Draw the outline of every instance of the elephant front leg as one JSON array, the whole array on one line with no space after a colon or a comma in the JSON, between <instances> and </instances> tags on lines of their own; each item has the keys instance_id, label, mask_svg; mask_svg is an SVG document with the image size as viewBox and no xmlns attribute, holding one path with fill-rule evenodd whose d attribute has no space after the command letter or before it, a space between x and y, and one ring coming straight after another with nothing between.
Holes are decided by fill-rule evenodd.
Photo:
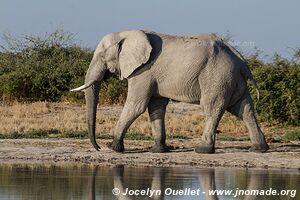
<instances>
[{"instance_id":1,"label":"elephant front leg","mask_svg":"<svg viewBox=\"0 0 300 200\"><path fill-rule=\"evenodd\" d=\"M148 111L151 123L152 134L154 135L154 139L155 143L153 147L150 150L151 152L156 153L168 152L170 150L166 143L165 120L165 117L166 107L169 101L169 99L165 98L151 98L151 99L148 106Z\"/></svg>"},{"instance_id":2,"label":"elephant front leg","mask_svg":"<svg viewBox=\"0 0 300 200\"><path fill-rule=\"evenodd\" d=\"M124 138L127 131L130 126L141 114L145 112L149 103L152 94L150 89L152 89L150 80L143 76L144 77L137 77L132 79L128 81L128 92L126 102L123 109L115 129L113 141L109 147L115 151L120 152L124 152Z\"/></svg>"},{"instance_id":3,"label":"elephant front leg","mask_svg":"<svg viewBox=\"0 0 300 200\"><path fill-rule=\"evenodd\" d=\"M116 128L114 134L114 138L112 142L109 146L109 148L117 152L124 152L124 138L127 131L130 126L135 120L136 118L142 114L146 110L147 106L146 100L139 103L134 103L131 101L126 101L125 105L123 109L120 117L117 123Z\"/></svg>"}]
</instances>

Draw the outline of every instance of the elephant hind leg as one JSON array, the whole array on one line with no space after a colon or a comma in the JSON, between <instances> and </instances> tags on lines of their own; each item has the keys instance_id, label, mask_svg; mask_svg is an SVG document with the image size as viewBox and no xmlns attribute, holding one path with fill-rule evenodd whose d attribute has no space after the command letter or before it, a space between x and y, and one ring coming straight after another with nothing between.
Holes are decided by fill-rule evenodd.
<instances>
[{"instance_id":1,"label":"elephant hind leg","mask_svg":"<svg viewBox=\"0 0 300 200\"><path fill-rule=\"evenodd\" d=\"M200 144L195 148L195 151L198 153L214 153L215 151L215 136L216 130L223 114L225 110L224 107L219 107L221 108L218 108L212 112L206 115L205 125L202 136Z\"/></svg>"},{"instance_id":2,"label":"elephant hind leg","mask_svg":"<svg viewBox=\"0 0 300 200\"><path fill-rule=\"evenodd\" d=\"M252 147L248 150L258 152L264 152L268 150L269 148L268 144L266 143L264 135L261 130L257 122L254 112L254 108L252 100L250 95L248 91L245 91L245 92L241 99L235 104L227 109L229 112L243 120L248 130L252 144Z\"/></svg>"},{"instance_id":3,"label":"elephant hind leg","mask_svg":"<svg viewBox=\"0 0 300 200\"><path fill-rule=\"evenodd\" d=\"M230 95L229 93L228 95L228 90L217 90L222 92L219 93L214 95L208 95L203 98L202 99L202 103L205 113L206 117L204 130L203 131L202 138L200 144L194 149L198 153L214 153L215 151L215 138L216 130L221 119L226 109L226 107L228 103L226 96ZM210 94L207 91L206 94Z\"/></svg>"},{"instance_id":4,"label":"elephant hind leg","mask_svg":"<svg viewBox=\"0 0 300 200\"><path fill-rule=\"evenodd\" d=\"M150 150L151 152L156 153L168 152L169 148L166 144L165 122L165 115L167 104L168 106L169 99L160 97L152 97L150 100L148 107L148 111L151 124L152 133L154 136L155 143L153 147Z\"/></svg>"}]
</instances>

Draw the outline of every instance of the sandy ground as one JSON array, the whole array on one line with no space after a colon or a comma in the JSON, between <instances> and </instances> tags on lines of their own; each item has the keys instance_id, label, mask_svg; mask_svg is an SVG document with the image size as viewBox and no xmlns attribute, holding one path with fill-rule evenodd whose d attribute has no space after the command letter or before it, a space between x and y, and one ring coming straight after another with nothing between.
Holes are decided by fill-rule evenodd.
<instances>
[{"instance_id":1,"label":"sandy ground","mask_svg":"<svg viewBox=\"0 0 300 200\"><path fill-rule=\"evenodd\" d=\"M270 150L266 153L254 153L246 151L250 144L249 142L225 142L221 141L217 142L216 154L197 154L192 150L197 144L198 139L184 140L168 140L168 144L172 146L173 150L169 153L156 154L148 152L149 147L152 145L153 141L125 141L126 153L116 153L106 147L108 140L97 140L102 148L99 152L95 151L88 140L66 139L17 139L9 140L0 140L0 163L17 163L21 164L28 163L49 163L60 164L67 163L111 165L123 164L129 166L177 166L181 167L185 166L204 167L230 167L247 168L296 169L300 170L300 142L280 143L275 143L270 145Z\"/></svg>"}]
</instances>

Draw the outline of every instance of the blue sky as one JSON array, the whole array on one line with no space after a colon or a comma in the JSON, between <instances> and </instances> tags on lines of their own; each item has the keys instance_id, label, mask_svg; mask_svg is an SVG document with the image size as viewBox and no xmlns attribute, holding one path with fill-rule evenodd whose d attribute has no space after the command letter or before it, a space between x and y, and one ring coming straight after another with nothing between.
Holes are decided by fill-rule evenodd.
<instances>
[{"instance_id":1,"label":"blue sky","mask_svg":"<svg viewBox=\"0 0 300 200\"><path fill-rule=\"evenodd\" d=\"M277 52L286 57L292 56L292 48L300 46L300 0L281 1L277 0L239 0L214 1L188 0L184 1L174 0L109 0L105 1L95 0L21 0L1 0L0 5L0 34L6 33L10 33L15 36L20 36L25 34L36 35L43 35L47 32L52 32L58 28L62 28L66 31L71 32L76 34L76 39L84 46L94 48L99 41L106 33L131 29L140 29L151 30L159 32L182 35L187 34L213 32L225 35L228 31L231 34L239 49L246 53L252 52L255 46L270 56ZM0 38L0 43L4 42Z\"/></svg>"}]
</instances>

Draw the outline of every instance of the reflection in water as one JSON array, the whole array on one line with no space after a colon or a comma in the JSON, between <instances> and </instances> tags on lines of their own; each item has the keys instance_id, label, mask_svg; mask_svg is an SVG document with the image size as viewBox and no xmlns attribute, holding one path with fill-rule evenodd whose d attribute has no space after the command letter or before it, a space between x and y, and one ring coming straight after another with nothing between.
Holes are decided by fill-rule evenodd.
<instances>
[{"instance_id":1,"label":"reflection in water","mask_svg":"<svg viewBox=\"0 0 300 200\"><path fill-rule=\"evenodd\" d=\"M206 200L218 200L218 196L216 195L210 195L208 191L211 190L215 190L219 188L216 188L215 173L215 169L201 169L199 172L199 182L201 183L202 187L203 190L206 191L204 195ZM248 185L249 186L245 189L250 191L259 190L263 190L264 188L264 180L267 180L266 175L268 174L259 174L252 171L249 171L248 175L250 176L250 180ZM254 195L247 195L242 199L247 200L258 199L258 197Z\"/></svg>"},{"instance_id":2,"label":"reflection in water","mask_svg":"<svg viewBox=\"0 0 300 200\"><path fill-rule=\"evenodd\" d=\"M201 183L203 192L204 191L213 190L217 189L216 188L215 183L215 170L213 169L201 169L199 172L199 182ZM217 195L209 195L209 194L207 191L204 195L206 200L218 200L218 199Z\"/></svg>"},{"instance_id":3,"label":"reflection in water","mask_svg":"<svg viewBox=\"0 0 300 200\"><path fill-rule=\"evenodd\" d=\"M99 166L98 165L94 167L92 173L93 174L89 177L87 186L88 196L88 200L95 200L95 182L98 169Z\"/></svg>"},{"instance_id":4,"label":"reflection in water","mask_svg":"<svg viewBox=\"0 0 300 200\"><path fill-rule=\"evenodd\" d=\"M233 199L233 196L220 195L209 195L209 190L220 189L226 189L236 191L237 187L240 190L259 190L272 188L279 191L284 189L293 190L298 189L300 175L298 171L278 171L256 170L208 169L178 168L160 168L156 167L134 168L120 166L112 167L113 168L97 166L93 167L61 166L32 166L0 165L0 199L87 199L91 200L98 199L118 199L122 200L141 199L165 200L180 199L206 199L210 200L223 199ZM276 196L276 198L261 196L240 196L234 199L289 199L290 196ZM145 191L145 195L112 195L113 188L117 188L120 193L131 193L128 191ZM180 191L190 192L186 189L200 191L199 195L181 195L173 191ZM174 195L165 194L165 190L173 194Z\"/></svg>"}]
</instances>

